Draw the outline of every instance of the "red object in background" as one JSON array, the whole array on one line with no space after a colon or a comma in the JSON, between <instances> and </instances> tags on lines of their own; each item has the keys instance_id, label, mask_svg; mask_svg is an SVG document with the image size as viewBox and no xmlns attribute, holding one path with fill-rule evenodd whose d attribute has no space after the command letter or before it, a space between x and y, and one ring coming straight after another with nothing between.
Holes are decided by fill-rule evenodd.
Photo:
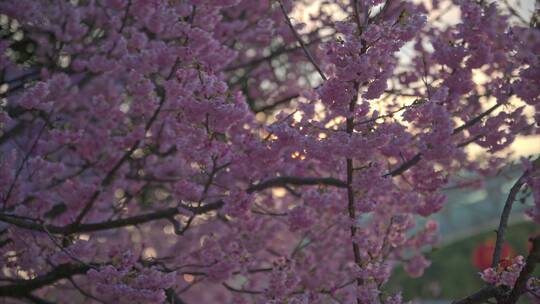
<instances>
[{"instance_id":1,"label":"red object in background","mask_svg":"<svg viewBox=\"0 0 540 304\"><path fill-rule=\"evenodd\" d=\"M472 257L472 262L474 266L481 270L491 267L492 262L492 258L495 246L495 239L488 239L483 243L479 245L474 249ZM510 261L515 255L515 250L506 242L504 242L501 251L501 262L498 264L505 268Z\"/></svg>"}]
</instances>

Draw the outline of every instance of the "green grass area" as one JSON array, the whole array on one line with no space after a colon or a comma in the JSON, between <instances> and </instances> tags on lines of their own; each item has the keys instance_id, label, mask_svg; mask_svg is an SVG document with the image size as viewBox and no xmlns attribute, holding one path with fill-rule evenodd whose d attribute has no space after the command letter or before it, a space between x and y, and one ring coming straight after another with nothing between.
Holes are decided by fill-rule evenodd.
<instances>
[{"instance_id":1,"label":"green grass area","mask_svg":"<svg viewBox=\"0 0 540 304\"><path fill-rule=\"evenodd\" d=\"M416 279L410 279L401 267L396 268L393 279L388 283L388 289L394 291L401 290L405 299L409 300L416 299L457 299L470 294L476 291L484 285L478 274L478 270L472 263L472 253L476 247L490 237L495 238L495 232L486 232L466 239L455 242L441 248L437 248L426 255L432 260L432 265L426 271L423 277ZM507 228L506 239L513 248L520 254L526 256L528 237L536 232L540 231L540 227L530 222L526 222L513 225Z\"/></svg>"}]
</instances>

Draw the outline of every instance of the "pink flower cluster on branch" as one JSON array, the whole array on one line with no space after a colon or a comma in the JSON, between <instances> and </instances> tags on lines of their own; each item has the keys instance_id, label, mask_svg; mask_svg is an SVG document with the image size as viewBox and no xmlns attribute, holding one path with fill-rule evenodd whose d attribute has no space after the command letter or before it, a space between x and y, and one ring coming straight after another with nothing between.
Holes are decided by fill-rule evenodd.
<instances>
[{"instance_id":1,"label":"pink flower cluster on branch","mask_svg":"<svg viewBox=\"0 0 540 304\"><path fill-rule=\"evenodd\" d=\"M411 277L419 277L431 263L424 254L438 241L438 223L428 218L442 209L447 198L441 192L450 181L464 183L457 174L465 169L481 177L491 175L506 164L494 153L504 151L518 136L538 134L540 96L538 79L540 34L537 23L516 25L498 5L471 1L447 1L462 12L456 25L440 26L432 20L439 2L352 0L322 1L305 25L294 19L300 4L293 1L246 0L178 1L142 0L85 0L75 1L21 0L0 2L0 97L0 260L0 295L12 303L32 302L79 303L315 303L399 304L407 300L386 288L394 267L403 267ZM487 269L482 276L488 283L512 288L530 264L518 259L508 270ZM538 164L524 161L527 174L518 186L530 189L535 202L528 213L537 222L540 214ZM487 152L483 161L471 158L466 146L476 144ZM504 302L523 293L514 289L504 296ZM538 281L527 280L531 291ZM480 82L476 75L490 75Z\"/></svg>"}]
</instances>

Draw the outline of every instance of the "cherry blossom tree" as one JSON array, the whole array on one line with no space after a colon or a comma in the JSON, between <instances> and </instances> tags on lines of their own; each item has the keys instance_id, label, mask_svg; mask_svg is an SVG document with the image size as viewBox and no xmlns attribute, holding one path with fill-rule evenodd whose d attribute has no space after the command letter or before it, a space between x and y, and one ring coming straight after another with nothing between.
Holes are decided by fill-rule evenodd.
<instances>
[{"instance_id":1,"label":"cherry blossom tree","mask_svg":"<svg viewBox=\"0 0 540 304\"><path fill-rule=\"evenodd\" d=\"M21 0L0 2L0 56L2 106L0 112L0 295L8 303L402 303L407 300L385 288L394 268L403 267L411 277L419 277L430 263L424 253L437 243L438 224L429 217L444 208L445 197L440 190L453 185L467 187L502 170L509 162L501 153L519 136L538 134L540 123L540 27L538 11L526 17L502 2L461 0L446 1L358 0L309 1L263 0ZM511 189L497 231L492 267L480 273L487 287L454 303L515 303L523 294L538 302L540 281L532 275L540 258L540 237L533 238L530 254L500 265L501 246L513 202L526 195L534 197L527 216L540 224L540 161L522 158L523 174ZM291 16L311 4L309 22L302 23ZM484 150L482 159L471 157L468 147L475 144ZM439 20L452 9L459 16L449 24ZM475 180L460 177L463 170L474 173Z\"/></svg>"}]
</instances>

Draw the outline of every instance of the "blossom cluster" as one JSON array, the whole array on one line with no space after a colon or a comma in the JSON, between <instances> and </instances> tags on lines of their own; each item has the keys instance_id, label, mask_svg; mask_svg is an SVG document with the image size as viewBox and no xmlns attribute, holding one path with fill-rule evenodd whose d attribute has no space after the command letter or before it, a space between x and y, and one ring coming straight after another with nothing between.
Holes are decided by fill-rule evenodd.
<instances>
[{"instance_id":1,"label":"blossom cluster","mask_svg":"<svg viewBox=\"0 0 540 304\"><path fill-rule=\"evenodd\" d=\"M438 224L429 217L445 208L444 187L471 183L458 173L468 169L478 180L495 173L507 163L494 152L503 153L518 136L538 134L539 112L540 31L526 24L517 24L496 4L471 1L416 1L344 0L322 1L305 25L296 18L302 1L236 0L197 0L175 1L147 0L23 0L0 2L0 261L0 296L16 304L27 300L92 303L328 303L399 304L408 300L387 288L394 267L403 267L411 277L420 277L431 263L426 254L438 241ZM517 258L509 269L487 270L481 276L489 283L511 286L524 263ZM538 166L524 161L528 173L524 181L536 200L528 215L537 221L540 217ZM461 12L458 23L441 26L431 19L444 11L438 2L446 2ZM471 158L467 145L478 145L487 154L482 160Z\"/></svg>"},{"instance_id":2,"label":"blossom cluster","mask_svg":"<svg viewBox=\"0 0 540 304\"><path fill-rule=\"evenodd\" d=\"M506 267L502 266L496 269L492 268L488 268L484 270L480 273L481 278L488 283L495 285L503 285L511 288L514 286L525 263L523 256L517 256L511 259Z\"/></svg>"}]
</instances>

